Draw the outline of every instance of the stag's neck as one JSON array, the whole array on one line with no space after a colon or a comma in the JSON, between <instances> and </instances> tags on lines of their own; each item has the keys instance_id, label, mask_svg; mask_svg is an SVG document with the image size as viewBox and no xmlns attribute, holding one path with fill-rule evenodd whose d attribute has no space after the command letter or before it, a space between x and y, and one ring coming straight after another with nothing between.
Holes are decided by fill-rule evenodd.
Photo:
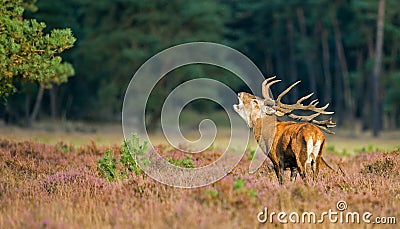
<instances>
[{"instance_id":1,"label":"stag's neck","mask_svg":"<svg viewBox=\"0 0 400 229\"><path fill-rule=\"evenodd\" d=\"M266 147L266 143L267 145L269 140L270 141L274 139L274 134L277 123L282 122L271 116L264 116L264 117L253 120L252 125L253 123L253 127L252 129L255 139L260 146L264 151L265 153Z\"/></svg>"}]
</instances>

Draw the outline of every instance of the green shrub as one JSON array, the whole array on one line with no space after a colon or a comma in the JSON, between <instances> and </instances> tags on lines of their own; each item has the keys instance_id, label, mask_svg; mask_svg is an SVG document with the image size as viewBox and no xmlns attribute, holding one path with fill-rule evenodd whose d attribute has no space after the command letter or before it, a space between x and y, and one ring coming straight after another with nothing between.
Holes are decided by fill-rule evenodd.
<instances>
[{"instance_id":1,"label":"green shrub","mask_svg":"<svg viewBox=\"0 0 400 229\"><path fill-rule=\"evenodd\" d=\"M326 151L329 152L337 154L339 153L337 152L334 145L330 145L328 144L325 148Z\"/></svg>"},{"instance_id":2,"label":"green shrub","mask_svg":"<svg viewBox=\"0 0 400 229\"><path fill-rule=\"evenodd\" d=\"M247 188L246 185L246 180L241 179L237 178L235 178L234 181L233 189L236 191L239 191L237 192L245 194L249 197L252 198L256 198L257 196L257 190L253 188Z\"/></svg>"},{"instance_id":3,"label":"green shrub","mask_svg":"<svg viewBox=\"0 0 400 229\"><path fill-rule=\"evenodd\" d=\"M373 147L370 143L370 145L361 147L362 148L357 148L353 150L357 153L371 152L373 151Z\"/></svg>"},{"instance_id":4,"label":"green shrub","mask_svg":"<svg viewBox=\"0 0 400 229\"><path fill-rule=\"evenodd\" d=\"M374 147L373 145L369 144L368 146L364 146L360 148L356 148L354 151L357 153L373 152L379 152L383 151L382 149L378 147Z\"/></svg>"},{"instance_id":5,"label":"green shrub","mask_svg":"<svg viewBox=\"0 0 400 229\"><path fill-rule=\"evenodd\" d=\"M249 156L248 154L247 159L251 161L253 159L256 152L256 150L254 149L248 148L247 147L246 152L249 152Z\"/></svg>"},{"instance_id":6,"label":"green shrub","mask_svg":"<svg viewBox=\"0 0 400 229\"><path fill-rule=\"evenodd\" d=\"M102 175L107 179L107 181L111 182L116 180L118 176L117 165L117 160L112 155L112 150L108 149L105 152L105 153L104 157L98 160L98 167L101 174Z\"/></svg>"},{"instance_id":7,"label":"green shrub","mask_svg":"<svg viewBox=\"0 0 400 229\"><path fill-rule=\"evenodd\" d=\"M166 158L167 161L172 164L179 167L188 168L194 168L194 162L191 158L191 155L186 155L186 157L185 158L180 160L178 159L176 160L170 157Z\"/></svg>"},{"instance_id":8,"label":"green shrub","mask_svg":"<svg viewBox=\"0 0 400 229\"><path fill-rule=\"evenodd\" d=\"M145 157L148 146L148 142L144 142L143 145L140 145L139 136L138 138L137 134L132 134L132 138L131 141L124 140L123 147L122 145L121 152L121 156L120 161L123 165L127 172L133 172L137 175L138 175L142 173L142 171L137 164L135 158L135 156L137 160L141 160L142 164L142 165L146 165L150 163L150 161Z\"/></svg>"},{"instance_id":9,"label":"green shrub","mask_svg":"<svg viewBox=\"0 0 400 229\"><path fill-rule=\"evenodd\" d=\"M246 181L242 179L236 178L234 180L234 184L233 188L234 190L238 190L244 188L246 183Z\"/></svg>"},{"instance_id":10,"label":"green shrub","mask_svg":"<svg viewBox=\"0 0 400 229\"><path fill-rule=\"evenodd\" d=\"M206 191L205 189L205 194L210 197L218 197L219 194L217 190L213 189L207 189Z\"/></svg>"},{"instance_id":11,"label":"green shrub","mask_svg":"<svg viewBox=\"0 0 400 229\"><path fill-rule=\"evenodd\" d=\"M123 144L120 151L120 158L119 162L122 164L122 168L118 167L117 159L112 156L113 150L106 150L103 158L99 159L98 163L98 167L101 175L103 176L110 182L123 179L127 177L127 174L133 172L137 175L141 174L142 172L141 168L137 165L137 159L143 167L150 163L150 160L146 159L146 154L148 146L148 142L145 142L141 145L137 134L132 134L132 138L130 141L126 140ZM123 169L123 171L120 170Z\"/></svg>"},{"instance_id":12,"label":"green shrub","mask_svg":"<svg viewBox=\"0 0 400 229\"><path fill-rule=\"evenodd\" d=\"M257 194L257 190L253 188L249 189L248 188L246 192L247 194L250 198L256 198L258 193Z\"/></svg>"},{"instance_id":13,"label":"green shrub","mask_svg":"<svg viewBox=\"0 0 400 229\"><path fill-rule=\"evenodd\" d=\"M337 155L348 157L352 155L346 150L348 149L343 149L341 153L340 153Z\"/></svg>"},{"instance_id":14,"label":"green shrub","mask_svg":"<svg viewBox=\"0 0 400 229\"><path fill-rule=\"evenodd\" d=\"M341 151L337 150L334 145L328 145L325 147L325 151L339 156L345 156L347 157L352 155L346 150L348 149L344 149Z\"/></svg>"},{"instance_id":15,"label":"green shrub","mask_svg":"<svg viewBox=\"0 0 400 229\"><path fill-rule=\"evenodd\" d=\"M58 142L56 145L56 150L61 152L68 153L70 152L70 148L69 146L62 142Z\"/></svg>"}]
</instances>

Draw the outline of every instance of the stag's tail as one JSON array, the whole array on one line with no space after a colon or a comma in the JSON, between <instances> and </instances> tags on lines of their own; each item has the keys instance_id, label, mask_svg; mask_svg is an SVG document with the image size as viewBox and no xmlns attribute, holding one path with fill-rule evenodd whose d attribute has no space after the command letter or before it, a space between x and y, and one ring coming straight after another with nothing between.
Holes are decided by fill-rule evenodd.
<instances>
[{"instance_id":1,"label":"stag's tail","mask_svg":"<svg viewBox=\"0 0 400 229\"><path fill-rule=\"evenodd\" d=\"M340 172L343 176L347 176L346 175L344 171L341 167L340 164L337 164L338 168L338 170L333 169L325 160L322 156L321 158L321 162L323 162L325 166L329 168L331 170L337 173L339 173Z\"/></svg>"},{"instance_id":2,"label":"stag's tail","mask_svg":"<svg viewBox=\"0 0 400 229\"><path fill-rule=\"evenodd\" d=\"M327 163L323 157L321 157L321 162L323 162L325 166L329 168L331 170L336 172L336 170L334 169Z\"/></svg>"}]
</instances>

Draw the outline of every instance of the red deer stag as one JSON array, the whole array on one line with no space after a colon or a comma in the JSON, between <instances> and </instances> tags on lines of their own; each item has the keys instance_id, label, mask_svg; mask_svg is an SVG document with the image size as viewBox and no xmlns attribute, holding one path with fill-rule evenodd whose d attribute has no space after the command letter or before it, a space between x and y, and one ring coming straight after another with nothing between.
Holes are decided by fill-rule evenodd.
<instances>
[{"instance_id":1,"label":"red deer stag","mask_svg":"<svg viewBox=\"0 0 400 229\"><path fill-rule=\"evenodd\" d=\"M312 94L302 97L294 104L283 104L280 99L300 82L297 82L290 86L279 95L276 100L272 100L268 93L269 86L281 80L276 80L269 82L276 77L272 77L264 81L262 85L263 99L244 92L238 93L239 105L234 105L235 110L246 122L253 131L256 140L260 147L266 154L268 145L272 145L268 155L273 164L275 172L280 184L283 184L284 169L290 168L291 172L291 180L295 180L298 172L303 180L306 181L306 167L307 163L311 163L314 179L318 176L321 161L329 168L333 170L322 158L322 153L325 143L325 138L319 127L329 133L334 133L327 129L335 126L335 123L330 119L323 121L314 120L314 118L321 114L332 114L333 112L324 111L329 105L319 108L316 107L318 101L313 101L308 105L303 105L302 102L312 96ZM303 122L285 122L274 119L273 115L278 116L282 116L286 115L291 118ZM315 112L315 114L303 116L290 113L295 110L306 110Z\"/></svg>"}]
</instances>

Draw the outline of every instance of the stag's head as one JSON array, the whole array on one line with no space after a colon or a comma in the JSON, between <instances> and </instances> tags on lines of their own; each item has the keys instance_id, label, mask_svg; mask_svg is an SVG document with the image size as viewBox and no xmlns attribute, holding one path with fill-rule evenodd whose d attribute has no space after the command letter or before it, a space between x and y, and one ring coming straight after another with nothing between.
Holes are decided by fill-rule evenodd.
<instances>
[{"instance_id":1,"label":"stag's head","mask_svg":"<svg viewBox=\"0 0 400 229\"><path fill-rule=\"evenodd\" d=\"M264 104L264 100L261 98L245 92L239 92L238 95L239 104L232 105L234 109L246 123L251 129L253 126L254 121L258 118L260 118L266 115L271 115L275 113L276 112L272 107L266 106L261 105Z\"/></svg>"},{"instance_id":2,"label":"stag's head","mask_svg":"<svg viewBox=\"0 0 400 229\"><path fill-rule=\"evenodd\" d=\"M257 98L253 95L245 92L239 92L238 95L239 104L234 104L233 107L234 109L239 115L246 123L250 128L252 127L251 116L251 109L250 102L251 100Z\"/></svg>"}]
</instances>

